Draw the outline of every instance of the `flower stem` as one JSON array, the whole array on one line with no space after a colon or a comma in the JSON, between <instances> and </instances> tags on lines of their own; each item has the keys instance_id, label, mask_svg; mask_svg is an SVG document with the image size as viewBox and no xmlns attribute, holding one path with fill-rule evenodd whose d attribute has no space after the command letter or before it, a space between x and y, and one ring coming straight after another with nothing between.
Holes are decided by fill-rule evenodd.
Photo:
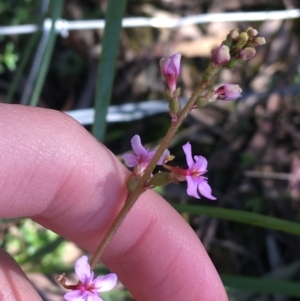
<instances>
[{"instance_id":1,"label":"flower stem","mask_svg":"<svg viewBox=\"0 0 300 301\"><path fill-rule=\"evenodd\" d=\"M194 106L198 97L202 94L201 93L207 86L210 82L211 78L221 69L219 68L214 68L211 64L205 72L200 83L188 101L179 114L177 121L171 123L170 127L158 148L150 163L148 165L134 190L129 194L125 203L123 207L110 227L103 239L99 245L90 262L91 269L93 269L99 260L109 242L112 238L125 218L128 213L135 203L139 197L145 190L144 188L146 183L149 179L158 161L162 155L164 151L168 146L171 140L188 114Z\"/></svg>"}]
</instances>

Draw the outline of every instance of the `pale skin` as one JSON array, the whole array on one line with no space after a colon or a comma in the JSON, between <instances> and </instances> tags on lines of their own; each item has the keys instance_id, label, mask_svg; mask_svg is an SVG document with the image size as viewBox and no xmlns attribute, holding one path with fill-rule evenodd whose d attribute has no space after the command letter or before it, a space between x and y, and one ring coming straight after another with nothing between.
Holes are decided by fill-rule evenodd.
<instances>
[{"instance_id":1,"label":"pale skin","mask_svg":"<svg viewBox=\"0 0 300 301\"><path fill-rule=\"evenodd\" d=\"M70 117L56 111L15 105L0 104L0 218L30 217L35 221L72 241L91 253L95 250L108 227L122 206L126 192L126 178L130 173L107 148L98 142L81 126ZM160 195L148 190L140 197L108 246L102 258L107 267L112 270L138 301L200 301L228 301L227 297L219 276L199 239L190 227L176 211ZM41 299L17 264L2 250L0 256L0 300L13 301L36 301Z\"/></svg>"}]
</instances>

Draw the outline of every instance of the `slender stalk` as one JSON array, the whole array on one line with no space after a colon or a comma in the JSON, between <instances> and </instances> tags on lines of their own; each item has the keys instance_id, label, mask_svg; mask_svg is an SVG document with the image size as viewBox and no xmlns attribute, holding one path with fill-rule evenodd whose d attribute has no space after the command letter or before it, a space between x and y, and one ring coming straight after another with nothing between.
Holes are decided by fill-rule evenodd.
<instances>
[{"instance_id":1,"label":"slender stalk","mask_svg":"<svg viewBox=\"0 0 300 301\"><path fill-rule=\"evenodd\" d=\"M95 109L95 120L92 129L92 133L98 140L103 141L104 139L106 128L106 117L111 98L117 59L117 56L119 51L120 35L122 28L122 19L126 6L127 0L109 0L107 5L105 21L106 22L103 39L103 46L100 60L96 86Z\"/></svg>"},{"instance_id":2,"label":"slender stalk","mask_svg":"<svg viewBox=\"0 0 300 301\"><path fill-rule=\"evenodd\" d=\"M186 117L193 107L195 103L201 92L205 89L209 82L205 76L201 81L197 89L196 89L187 103L180 113L176 122L173 122L170 127L158 148L154 156L149 164L145 170L136 187L129 195L123 207L114 221L107 232L97 249L90 261L91 270L93 269L99 260L108 244L116 232L128 213L135 203L139 197L144 191L144 187L146 183L149 179L158 161L162 155L164 151L168 146L171 140Z\"/></svg>"},{"instance_id":3,"label":"slender stalk","mask_svg":"<svg viewBox=\"0 0 300 301\"><path fill-rule=\"evenodd\" d=\"M60 17L62 13L64 2L65 1L59 0L54 0L53 3L53 9L51 19L52 22L50 31L49 32L49 36L47 39L47 43L46 47L45 52L42 59L41 64L36 80L32 94L29 104L31 106L36 106L38 103L41 92L45 81L48 70L56 39L55 23Z\"/></svg>"}]
</instances>

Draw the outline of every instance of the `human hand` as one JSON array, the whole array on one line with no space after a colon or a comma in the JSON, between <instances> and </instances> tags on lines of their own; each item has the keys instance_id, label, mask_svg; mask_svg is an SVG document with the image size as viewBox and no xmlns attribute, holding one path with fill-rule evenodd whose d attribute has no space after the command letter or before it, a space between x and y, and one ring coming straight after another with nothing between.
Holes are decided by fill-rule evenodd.
<instances>
[{"instance_id":1,"label":"human hand","mask_svg":"<svg viewBox=\"0 0 300 301\"><path fill-rule=\"evenodd\" d=\"M110 151L94 139L87 131L71 118L57 111L13 105L0 104L0 218L30 217L35 221L77 244L92 254L122 205L126 194L126 178L129 172ZM193 231L177 212L160 196L149 190L142 195L130 212L105 251L102 260L111 271L117 274L119 279L130 291L137 300L176 301L226 301L227 297L224 288L216 271L200 241ZM17 264L4 251L0 251L0 300L16 300L33 301L41 299Z\"/></svg>"}]
</instances>

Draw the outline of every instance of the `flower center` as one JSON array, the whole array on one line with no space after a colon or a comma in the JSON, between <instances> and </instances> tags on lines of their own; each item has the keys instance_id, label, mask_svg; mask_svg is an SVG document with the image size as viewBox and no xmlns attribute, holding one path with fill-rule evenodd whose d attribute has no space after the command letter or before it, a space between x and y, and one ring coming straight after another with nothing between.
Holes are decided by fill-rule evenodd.
<instances>
[{"instance_id":1,"label":"flower center","mask_svg":"<svg viewBox=\"0 0 300 301\"><path fill-rule=\"evenodd\" d=\"M93 283L84 285L82 284L78 285L76 289L80 291L82 293L86 291L93 292L94 294L94 290L95 288Z\"/></svg>"}]
</instances>

